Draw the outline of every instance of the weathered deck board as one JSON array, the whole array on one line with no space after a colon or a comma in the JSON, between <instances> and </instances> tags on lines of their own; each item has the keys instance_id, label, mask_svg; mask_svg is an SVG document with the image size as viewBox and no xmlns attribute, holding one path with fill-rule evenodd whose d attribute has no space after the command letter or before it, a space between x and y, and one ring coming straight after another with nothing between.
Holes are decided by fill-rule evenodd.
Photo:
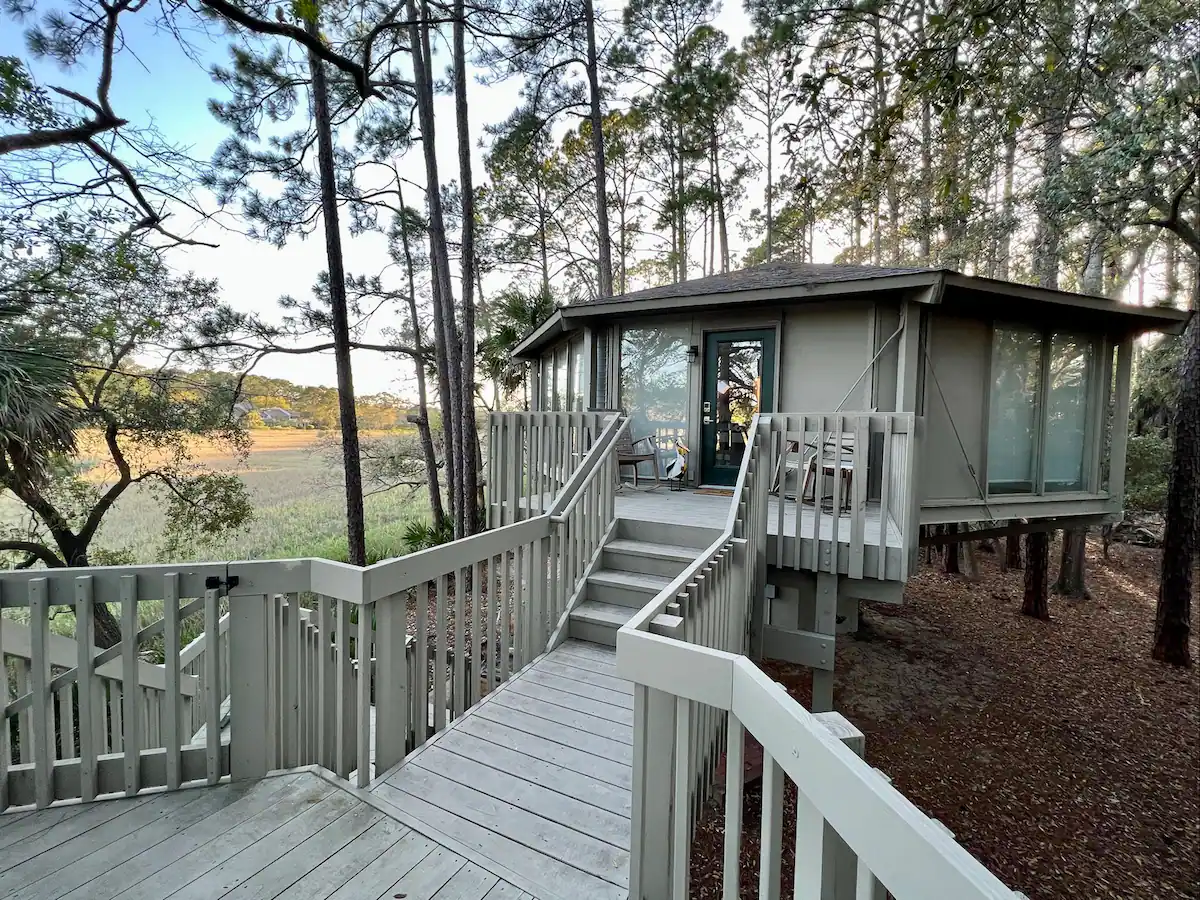
<instances>
[{"instance_id":1,"label":"weathered deck board","mask_svg":"<svg viewBox=\"0 0 1200 900\"><path fill-rule=\"evenodd\" d=\"M525 897L519 888L388 816L384 804L374 804L312 772L278 775L258 781L199 788L0 817L0 837L10 852L0 870L0 895L17 900L132 897L147 900L221 898L232 900L330 900L382 900L403 892L410 900L502 900Z\"/></svg>"},{"instance_id":2,"label":"weathered deck board","mask_svg":"<svg viewBox=\"0 0 1200 900\"><path fill-rule=\"evenodd\" d=\"M398 808L418 829L453 840L480 868L501 867L514 873L514 881L537 896L624 897L628 886L632 761L632 721L629 685L616 677L613 650L569 641L496 691L371 788L374 795Z\"/></svg>"}]
</instances>

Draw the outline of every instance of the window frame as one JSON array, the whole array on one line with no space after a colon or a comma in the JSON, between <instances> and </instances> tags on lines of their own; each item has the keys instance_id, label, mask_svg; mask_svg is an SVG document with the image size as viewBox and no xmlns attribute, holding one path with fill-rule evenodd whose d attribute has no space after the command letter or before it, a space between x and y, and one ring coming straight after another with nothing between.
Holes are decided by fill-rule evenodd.
<instances>
[{"instance_id":1,"label":"window frame","mask_svg":"<svg viewBox=\"0 0 1200 900\"><path fill-rule=\"evenodd\" d=\"M987 349L987 377L984 385L982 411L983 434L980 484L986 499L1019 502L1031 499L1069 499L1074 496L1101 494L1102 473L1099 474L1098 429L1102 427L1099 417L1106 404L1099 395L1103 392L1104 355L1106 348L1111 352L1112 344L1105 337L1094 334L1004 319L990 321ZM996 333L1000 329L1018 330L1037 334L1041 343L1038 394L1038 416L1033 447L1034 465L1032 490L1026 493L992 492L989 474L989 451L991 440L992 391L996 374L994 353ZM1087 387L1083 457L1081 461L1081 488L1047 492L1045 480L1046 461L1045 455L1049 418L1049 372L1055 335L1072 337L1087 347L1088 359L1085 380Z\"/></svg>"}]
</instances>

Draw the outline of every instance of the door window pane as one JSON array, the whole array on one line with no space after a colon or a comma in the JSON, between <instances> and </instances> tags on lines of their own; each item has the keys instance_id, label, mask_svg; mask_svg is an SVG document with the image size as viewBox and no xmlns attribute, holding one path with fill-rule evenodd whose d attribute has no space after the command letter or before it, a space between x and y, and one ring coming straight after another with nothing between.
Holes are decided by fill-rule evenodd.
<instances>
[{"instance_id":1,"label":"door window pane","mask_svg":"<svg viewBox=\"0 0 1200 900\"><path fill-rule=\"evenodd\" d=\"M735 468L740 467L750 423L761 406L763 343L762 339L718 340L716 354L715 466Z\"/></svg>"},{"instance_id":2,"label":"door window pane","mask_svg":"<svg viewBox=\"0 0 1200 900\"><path fill-rule=\"evenodd\" d=\"M1047 392L1046 397L1047 418L1044 463L1044 486L1046 492L1082 490L1084 486L1083 465L1087 433L1091 345L1085 338L1064 334L1056 334L1051 337Z\"/></svg>"},{"instance_id":3,"label":"door window pane","mask_svg":"<svg viewBox=\"0 0 1200 900\"><path fill-rule=\"evenodd\" d=\"M539 376L540 386L539 409L546 412L553 408L553 353L542 357Z\"/></svg>"},{"instance_id":4,"label":"door window pane","mask_svg":"<svg viewBox=\"0 0 1200 900\"><path fill-rule=\"evenodd\" d=\"M676 436L686 440L688 421L688 363L687 350L690 331L687 325L660 325L622 329L618 404L631 418L631 435L634 439L654 433L663 449L670 449Z\"/></svg>"},{"instance_id":5,"label":"door window pane","mask_svg":"<svg viewBox=\"0 0 1200 900\"><path fill-rule=\"evenodd\" d=\"M988 491L993 494L1030 493L1035 489L1038 433L1040 420L1039 391L1042 349L1042 335L1031 330L1010 328L998 328L994 331L987 466Z\"/></svg>"}]
</instances>

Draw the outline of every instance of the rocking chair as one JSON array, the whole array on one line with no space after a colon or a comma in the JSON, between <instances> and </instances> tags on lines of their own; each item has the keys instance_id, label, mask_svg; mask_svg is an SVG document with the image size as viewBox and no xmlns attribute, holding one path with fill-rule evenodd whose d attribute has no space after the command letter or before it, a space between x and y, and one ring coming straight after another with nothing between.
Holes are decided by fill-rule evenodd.
<instances>
[{"instance_id":1,"label":"rocking chair","mask_svg":"<svg viewBox=\"0 0 1200 900\"><path fill-rule=\"evenodd\" d=\"M633 440L627 428L622 433L618 439L616 447L618 470L629 465L633 470L633 485L636 490L638 486L638 464L650 462L656 489L661 483L658 467L658 450L655 436L651 434ZM636 446L646 442L650 452L637 452Z\"/></svg>"}]
</instances>

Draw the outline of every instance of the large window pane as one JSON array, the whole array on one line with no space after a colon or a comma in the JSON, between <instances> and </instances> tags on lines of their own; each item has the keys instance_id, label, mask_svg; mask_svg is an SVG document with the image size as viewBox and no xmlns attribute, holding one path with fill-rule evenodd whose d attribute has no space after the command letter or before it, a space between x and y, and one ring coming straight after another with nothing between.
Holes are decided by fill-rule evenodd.
<instances>
[{"instance_id":1,"label":"large window pane","mask_svg":"<svg viewBox=\"0 0 1200 900\"><path fill-rule=\"evenodd\" d=\"M546 411L553 409L553 353L542 356L540 371L540 387L539 410Z\"/></svg>"},{"instance_id":2,"label":"large window pane","mask_svg":"<svg viewBox=\"0 0 1200 900\"><path fill-rule=\"evenodd\" d=\"M631 418L631 436L635 439L652 433L666 446L678 435L686 435L688 424L688 360L687 351L690 334L688 325L664 325L622 329L618 404Z\"/></svg>"},{"instance_id":3,"label":"large window pane","mask_svg":"<svg viewBox=\"0 0 1200 900\"><path fill-rule=\"evenodd\" d=\"M1055 333L1051 339L1046 403L1047 419L1044 461L1044 486L1046 492L1080 490L1084 488L1083 463L1086 446L1091 355L1091 343L1082 337Z\"/></svg>"},{"instance_id":4,"label":"large window pane","mask_svg":"<svg viewBox=\"0 0 1200 900\"><path fill-rule=\"evenodd\" d=\"M989 401L990 415L987 466L988 492L994 494L1029 493L1035 490L1038 429L1040 420L1039 389L1042 348L1042 337L1036 332L1024 329L996 328L993 341L992 376Z\"/></svg>"}]
</instances>

